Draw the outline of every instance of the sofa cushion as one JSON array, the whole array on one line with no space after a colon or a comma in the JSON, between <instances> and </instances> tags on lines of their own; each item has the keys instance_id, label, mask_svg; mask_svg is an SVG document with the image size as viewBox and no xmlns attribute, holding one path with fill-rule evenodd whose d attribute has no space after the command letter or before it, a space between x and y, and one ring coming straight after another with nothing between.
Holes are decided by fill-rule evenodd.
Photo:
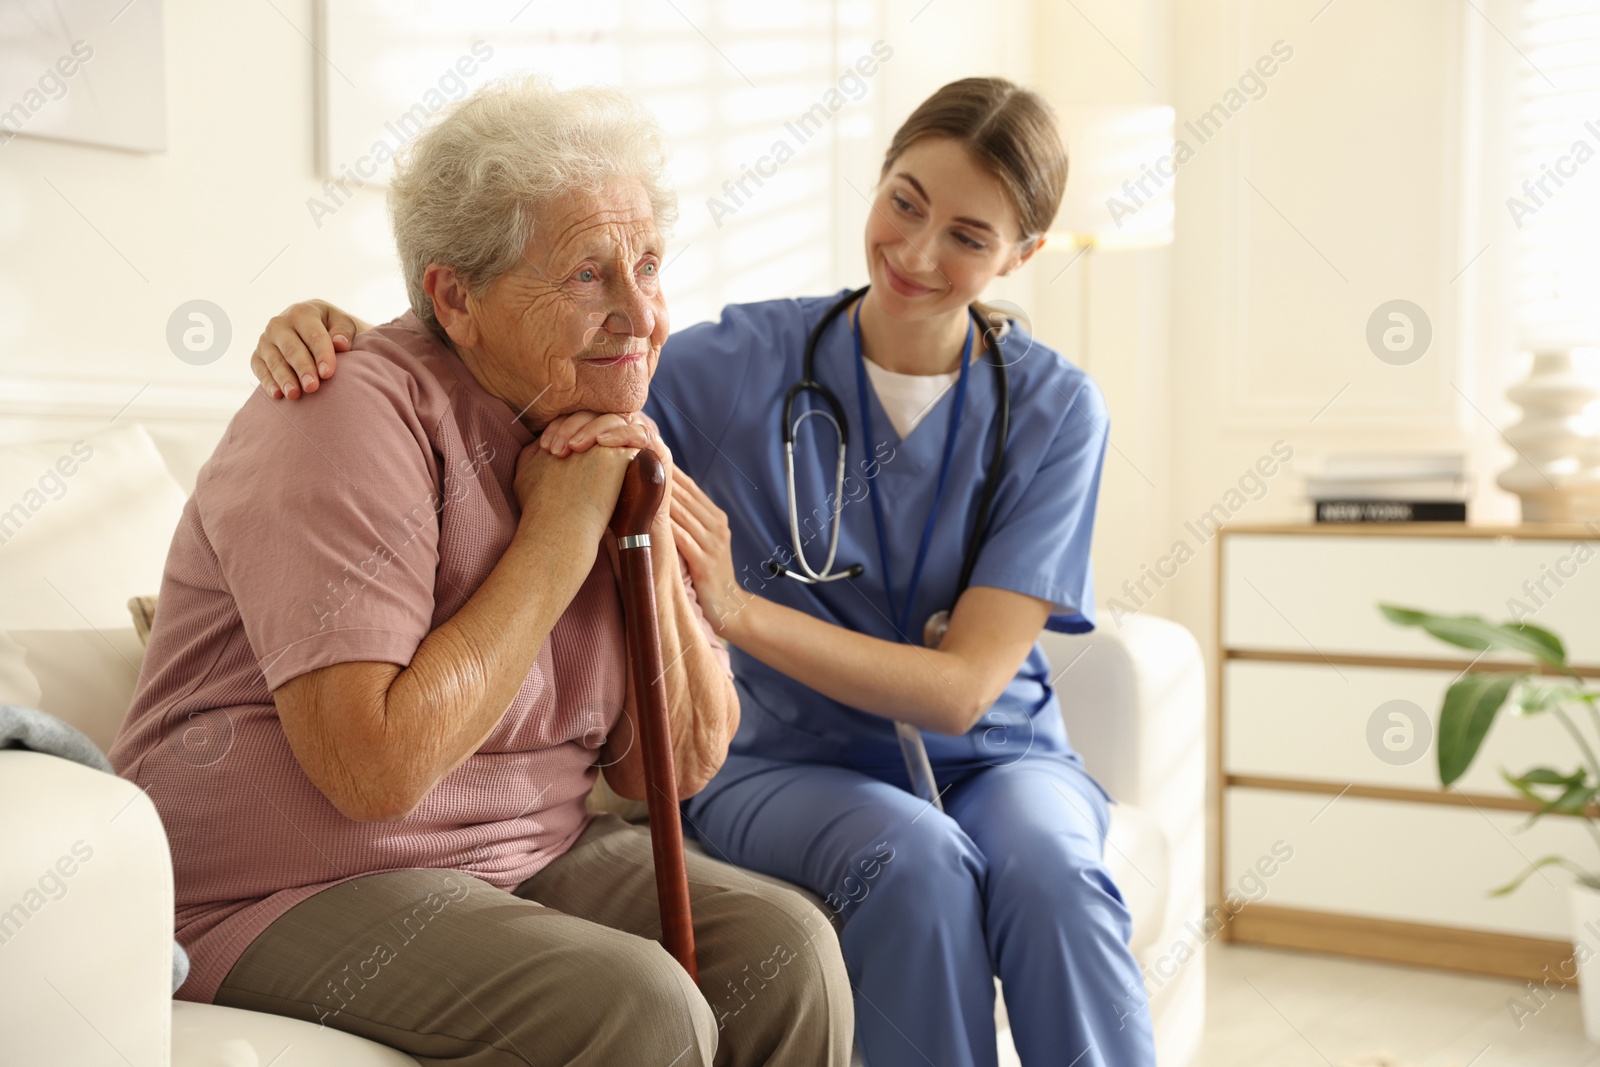
<instances>
[{"instance_id":1,"label":"sofa cushion","mask_svg":"<svg viewBox=\"0 0 1600 1067\"><path fill-rule=\"evenodd\" d=\"M131 626L113 629L15 630L0 634L0 639L18 649L25 675L15 674L0 665L0 702L33 707L60 718L88 736L103 752L108 751L122 724L138 680L144 649ZM9 657L0 648L0 664Z\"/></svg>"},{"instance_id":2,"label":"sofa cushion","mask_svg":"<svg viewBox=\"0 0 1600 1067\"><path fill-rule=\"evenodd\" d=\"M41 694L40 686L27 666L25 649L0 630L0 703L21 707L38 708Z\"/></svg>"},{"instance_id":3,"label":"sofa cushion","mask_svg":"<svg viewBox=\"0 0 1600 1067\"><path fill-rule=\"evenodd\" d=\"M173 1001L171 1067L260 1067L271 1063L272 1067L417 1067L417 1061L404 1053L342 1031L291 1018L210 1004Z\"/></svg>"},{"instance_id":4,"label":"sofa cushion","mask_svg":"<svg viewBox=\"0 0 1600 1067\"><path fill-rule=\"evenodd\" d=\"M0 630L119 628L127 626L127 598L159 588L167 551L186 499L145 429L127 426L73 440L0 446L0 614Z\"/></svg>"},{"instance_id":5,"label":"sofa cushion","mask_svg":"<svg viewBox=\"0 0 1600 1067\"><path fill-rule=\"evenodd\" d=\"M157 603L157 597L153 595L131 597L128 601L127 605L137 637L142 645L147 645L151 629L153 625Z\"/></svg>"}]
</instances>

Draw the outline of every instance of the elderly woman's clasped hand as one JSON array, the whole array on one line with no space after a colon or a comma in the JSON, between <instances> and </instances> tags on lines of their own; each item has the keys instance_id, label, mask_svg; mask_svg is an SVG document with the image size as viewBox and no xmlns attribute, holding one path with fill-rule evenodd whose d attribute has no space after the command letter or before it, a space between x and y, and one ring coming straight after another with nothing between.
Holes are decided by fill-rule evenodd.
<instances>
[{"instance_id":1,"label":"elderly woman's clasped hand","mask_svg":"<svg viewBox=\"0 0 1600 1067\"><path fill-rule=\"evenodd\" d=\"M581 484L597 484L605 487L595 498L614 502L620 490L622 475L638 451L647 448L656 453L667 471L666 490L652 526L653 543L664 547L660 552L661 559L670 559L664 549L673 545L670 517L674 474L671 453L644 415L636 412L606 413L579 411L554 419L520 457L514 489L524 509L538 486L548 476L547 468L564 464L570 469L562 473ZM609 509L602 519L602 527L610 519ZM614 545L611 549L614 568L616 563Z\"/></svg>"},{"instance_id":2,"label":"elderly woman's clasped hand","mask_svg":"<svg viewBox=\"0 0 1600 1067\"><path fill-rule=\"evenodd\" d=\"M553 421L530 448L554 457L573 457L602 446L625 449L630 458L636 449L648 447L657 453L667 470L666 491L652 527L652 538L657 544L675 547L683 558L708 621L719 634L726 636L750 596L737 584L728 516L687 474L673 466L669 449L642 414L578 412ZM517 479L520 485L524 475L520 466ZM611 548L612 564L616 567L615 549Z\"/></svg>"}]
</instances>

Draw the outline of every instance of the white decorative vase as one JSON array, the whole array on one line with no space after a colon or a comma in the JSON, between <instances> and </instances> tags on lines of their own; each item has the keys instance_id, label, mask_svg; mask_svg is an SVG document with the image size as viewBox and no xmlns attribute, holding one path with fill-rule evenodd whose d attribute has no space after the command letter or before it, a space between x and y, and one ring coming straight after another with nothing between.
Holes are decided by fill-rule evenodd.
<instances>
[{"instance_id":1,"label":"white decorative vase","mask_svg":"<svg viewBox=\"0 0 1600 1067\"><path fill-rule=\"evenodd\" d=\"M1586 1036L1591 1043L1600 1045L1600 891L1575 882L1569 891L1569 898L1576 959L1578 963L1579 993Z\"/></svg>"},{"instance_id":2,"label":"white decorative vase","mask_svg":"<svg viewBox=\"0 0 1600 1067\"><path fill-rule=\"evenodd\" d=\"M1529 377L1507 390L1507 397L1523 409L1522 419L1502 434L1518 454L1516 463L1496 477L1498 486L1520 496L1523 522L1577 522L1600 519L1600 404L1600 379L1593 349L1568 351L1536 351Z\"/></svg>"}]
</instances>

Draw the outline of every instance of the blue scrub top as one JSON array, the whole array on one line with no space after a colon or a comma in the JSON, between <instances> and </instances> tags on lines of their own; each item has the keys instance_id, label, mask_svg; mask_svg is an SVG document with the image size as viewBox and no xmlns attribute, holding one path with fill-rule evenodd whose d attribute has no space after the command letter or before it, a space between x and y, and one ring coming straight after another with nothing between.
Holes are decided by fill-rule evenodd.
<instances>
[{"instance_id":1,"label":"blue scrub top","mask_svg":"<svg viewBox=\"0 0 1600 1067\"><path fill-rule=\"evenodd\" d=\"M656 421L676 463L729 515L735 568L741 585L762 596L860 633L895 641L868 492L880 492L896 595L903 598L936 485L955 389L948 390L904 441L899 438L873 393L871 439L860 428L855 353L848 315L837 316L818 341L815 376L836 394L850 424L836 570L863 563L863 576L815 586L765 575L763 562L774 557L794 568L781 435L783 396L801 374L807 336L844 291L828 296L727 306L718 322L700 323L672 335L663 348L645 410ZM1053 603L1049 629L1077 633L1094 627L1094 596L1089 549L1110 420L1103 395L1090 376L1035 339L1014 328L1004 342L1012 398L1011 427L990 525L969 584L1007 589ZM832 700L734 648L731 657L743 708L732 753L840 765L891 778L906 776L892 722ZM965 550L974 529L997 428L999 382L986 361L971 367L965 409L908 636L920 644L923 623L932 613L953 607ZM1036 750L1070 752L1044 654L1037 643L1002 696L968 734L957 737L922 731L931 762L942 769L1003 764ZM796 487L805 557L818 569L827 555L837 451L829 422L815 416L802 423L795 445ZM798 410L823 403L811 393Z\"/></svg>"}]
</instances>

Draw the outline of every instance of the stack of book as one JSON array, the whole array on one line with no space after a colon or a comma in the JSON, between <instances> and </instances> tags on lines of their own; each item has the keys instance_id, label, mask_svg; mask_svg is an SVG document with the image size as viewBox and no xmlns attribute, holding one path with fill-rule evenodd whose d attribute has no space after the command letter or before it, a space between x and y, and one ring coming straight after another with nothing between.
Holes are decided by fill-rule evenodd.
<instances>
[{"instance_id":1,"label":"stack of book","mask_svg":"<svg viewBox=\"0 0 1600 1067\"><path fill-rule=\"evenodd\" d=\"M1388 522L1465 522L1469 485L1465 453L1407 453L1403 454L1329 453L1322 474L1307 477L1307 494L1315 506L1316 523Z\"/></svg>"}]
</instances>

